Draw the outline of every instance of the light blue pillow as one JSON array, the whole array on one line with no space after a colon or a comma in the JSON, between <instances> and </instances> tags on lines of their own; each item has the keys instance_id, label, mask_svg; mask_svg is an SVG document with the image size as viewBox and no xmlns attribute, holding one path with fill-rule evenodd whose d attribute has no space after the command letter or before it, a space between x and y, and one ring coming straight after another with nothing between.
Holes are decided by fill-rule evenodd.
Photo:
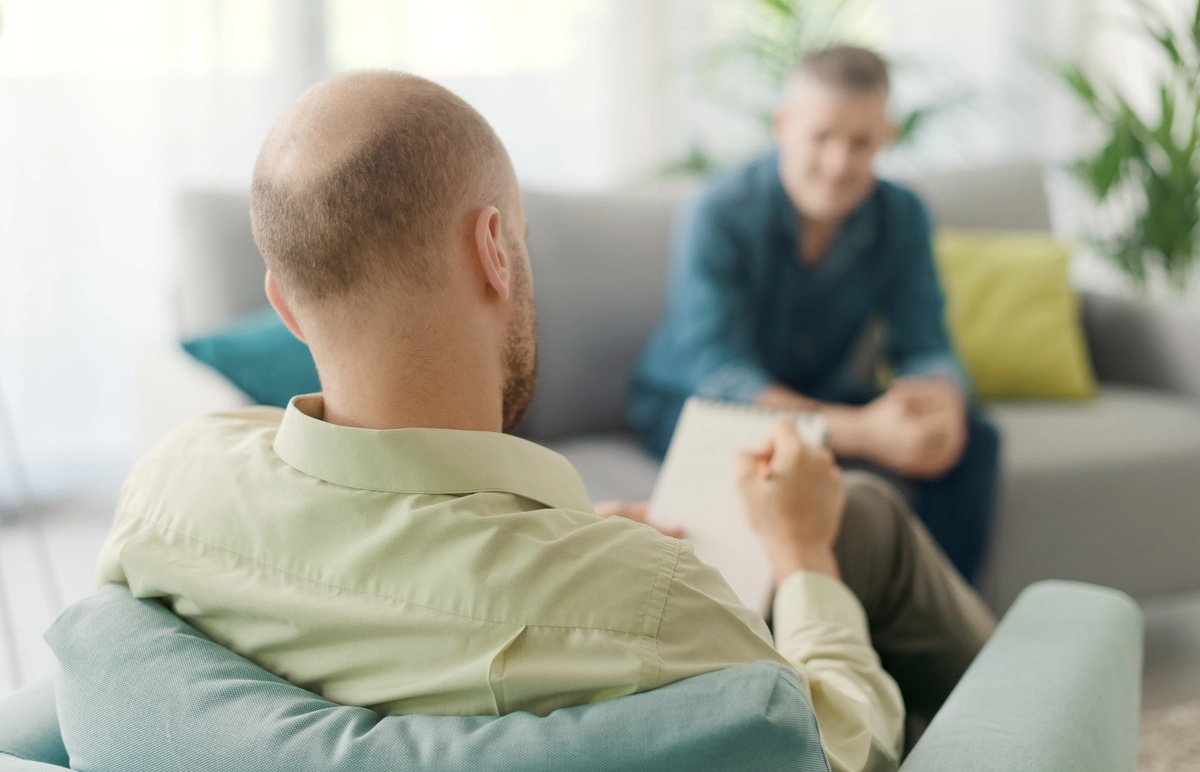
<instances>
[{"instance_id":1,"label":"light blue pillow","mask_svg":"<svg viewBox=\"0 0 1200 772\"><path fill-rule=\"evenodd\" d=\"M246 394L256 404L285 407L292 396L321 391L313 358L308 346L293 336L270 306L241 318L219 332L182 342L183 349L197 360L215 369Z\"/></svg>"},{"instance_id":2,"label":"light blue pillow","mask_svg":"<svg viewBox=\"0 0 1200 772\"><path fill-rule=\"evenodd\" d=\"M368 709L336 705L276 677L204 637L157 602L133 600L126 586L110 585L65 611L45 636L58 658L57 699L62 736L75 770L140 772L209 769L225 772L410 770L569 771L574 770L828 770L809 697L790 669L767 661L694 677L650 692L555 712L545 718L522 712L500 717L379 716Z\"/></svg>"}]
</instances>

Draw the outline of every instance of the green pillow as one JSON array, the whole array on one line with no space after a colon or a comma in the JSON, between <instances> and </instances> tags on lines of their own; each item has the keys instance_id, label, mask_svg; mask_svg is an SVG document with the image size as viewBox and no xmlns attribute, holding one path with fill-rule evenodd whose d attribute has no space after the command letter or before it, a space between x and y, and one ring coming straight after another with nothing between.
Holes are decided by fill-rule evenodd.
<instances>
[{"instance_id":1,"label":"green pillow","mask_svg":"<svg viewBox=\"0 0 1200 772\"><path fill-rule=\"evenodd\" d=\"M1078 299L1070 284L1068 274L1069 246L1047 234L941 230L935 238L935 250L941 278L947 297L947 321L951 336L980 397L992 399L1091 398L1097 393L1082 326Z\"/></svg>"},{"instance_id":2,"label":"green pillow","mask_svg":"<svg viewBox=\"0 0 1200 772\"><path fill-rule=\"evenodd\" d=\"M292 396L320 391L321 387L312 355L307 345L293 336L271 307L267 307L234 322L219 332L185 341L181 345L192 357L218 371L248 396L256 404L285 407Z\"/></svg>"}]
</instances>

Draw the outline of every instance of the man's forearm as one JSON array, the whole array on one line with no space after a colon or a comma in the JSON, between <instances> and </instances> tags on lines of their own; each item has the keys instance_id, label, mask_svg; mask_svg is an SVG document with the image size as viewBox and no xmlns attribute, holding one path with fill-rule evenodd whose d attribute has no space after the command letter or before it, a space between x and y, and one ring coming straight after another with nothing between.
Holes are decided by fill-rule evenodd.
<instances>
[{"instance_id":1,"label":"man's forearm","mask_svg":"<svg viewBox=\"0 0 1200 772\"><path fill-rule=\"evenodd\" d=\"M869 454L870 442L860 408L813 399L782 385L776 384L762 390L755 399L755 404L761 407L778 410L792 410L800 412L819 412L827 420L829 449L840 458L863 458Z\"/></svg>"},{"instance_id":2,"label":"man's forearm","mask_svg":"<svg viewBox=\"0 0 1200 772\"><path fill-rule=\"evenodd\" d=\"M806 681L821 732L822 743L833 771L894 769L898 766L905 708L897 685L883 669L870 643L866 615L856 597L842 582L823 573L800 571L789 576L780 584L774 603L776 648Z\"/></svg>"}]
</instances>

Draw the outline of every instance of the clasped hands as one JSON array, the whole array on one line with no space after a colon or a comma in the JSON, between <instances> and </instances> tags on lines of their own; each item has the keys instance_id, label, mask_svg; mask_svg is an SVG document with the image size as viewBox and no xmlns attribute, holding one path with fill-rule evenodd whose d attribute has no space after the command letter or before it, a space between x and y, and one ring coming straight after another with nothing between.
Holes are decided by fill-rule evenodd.
<instances>
[{"instance_id":1,"label":"clasped hands","mask_svg":"<svg viewBox=\"0 0 1200 772\"><path fill-rule=\"evenodd\" d=\"M958 462L966 443L966 407L958 387L951 379L940 377L896 379L885 393L862 407L814 401L780 385L767 387L756 399L756 403L766 408L803 411L818 411L826 418L829 428L829 445L839 458L864 460L909 477L921 479L935 479L945 474Z\"/></svg>"},{"instance_id":2,"label":"clasped hands","mask_svg":"<svg viewBox=\"0 0 1200 772\"><path fill-rule=\"evenodd\" d=\"M952 381L942 378L903 378L895 381L885 393L858 410L858 447L854 448L854 432L845 451L837 447L839 438L831 435L831 442L840 455L861 458L910 477L928 479L940 477L956 465L963 452L966 441L966 418L964 401L957 387Z\"/></svg>"}]
</instances>

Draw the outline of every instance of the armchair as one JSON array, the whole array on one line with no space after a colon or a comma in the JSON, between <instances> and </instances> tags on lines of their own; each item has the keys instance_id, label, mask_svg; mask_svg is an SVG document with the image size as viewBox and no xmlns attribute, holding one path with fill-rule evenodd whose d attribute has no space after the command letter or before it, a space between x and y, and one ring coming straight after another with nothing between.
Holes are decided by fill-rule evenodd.
<instances>
[{"instance_id":1,"label":"armchair","mask_svg":"<svg viewBox=\"0 0 1200 772\"><path fill-rule=\"evenodd\" d=\"M55 682L43 681L0 701L0 772L51 772L64 766L93 771L161 772L186 769L255 770L477 769L504 770L723 770L772 769L827 770L808 696L789 669L763 662L708 674L653 691L561 711L542 718L520 713L501 717L398 716L381 719L366 709L337 706L269 674L205 638L154 601L133 601L125 588L113 586L68 610L47 635L61 663ZM1092 772L1130 772L1135 766L1141 663L1141 614L1121 592L1078 584L1046 581L1024 592L902 766L902 772L1014 772L1086 769Z\"/></svg>"}]
</instances>

